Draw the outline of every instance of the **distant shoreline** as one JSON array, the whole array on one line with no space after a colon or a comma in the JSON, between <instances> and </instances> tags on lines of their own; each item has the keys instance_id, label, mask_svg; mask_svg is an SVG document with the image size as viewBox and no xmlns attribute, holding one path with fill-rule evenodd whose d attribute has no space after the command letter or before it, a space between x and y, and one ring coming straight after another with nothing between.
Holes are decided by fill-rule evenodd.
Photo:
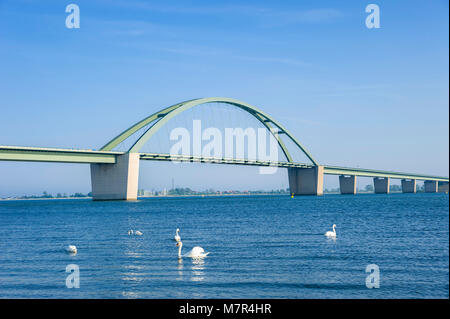
<instances>
[{"instance_id":1,"label":"distant shoreline","mask_svg":"<svg viewBox=\"0 0 450 319\"><path fill-rule=\"evenodd\" d=\"M152 196L139 196L138 199L156 198L177 197L206 197L229 196L277 196L281 195L290 196L289 194L282 194L262 193L256 194L201 194L179 195L174 195ZM0 201L8 201L29 200L58 200L81 199L92 199L92 197L64 197L62 198L0 198Z\"/></svg>"},{"instance_id":2,"label":"distant shoreline","mask_svg":"<svg viewBox=\"0 0 450 319\"><path fill-rule=\"evenodd\" d=\"M93 197L64 197L62 198L0 198L0 201L11 201L28 200L60 200L79 199L90 199Z\"/></svg>"},{"instance_id":3,"label":"distant shoreline","mask_svg":"<svg viewBox=\"0 0 450 319\"><path fill-rule=\"evenodd\" d=\"M167 198L188 197L209 197L232 196L292 196L288 193L284 194L264 193L255 193L253 194L201 194L179 195L175 195L153 196L139 196L138 199L159 198ZM61 198L0 198L0 201L9 201L42 200L73 200L92 199L92 197L65 197ZM341 194L338 192L331 192L327 193L322 194L324 195L334 195ZM359 192L356 194L373 194L373 192ZM402 193L400 192L389 192L392 193Z\"/></svg>"},{"instance_id":4,"label":"distant shoreline","mask_svg":"<svg viewBox=\"0 0 450 319\"><path fill-rule=\"evenodd\" d=\"M246 194L241 194L235 193L237 194L200 194L180 195L174 195L154 196L141 196L137 198L153 198L172 197L208 197L229 196L278 196L282 195L289 196L291 195L287 193L285 194L263 193L247 194Z\"/></svg>"},{"instance_id":5,"label":"distant shoreline","mask_svg":"<svg viewBox=\"0 0 450 319\"><path fill-rule=\"evenodd\" d=\"M264 193L261 193L257 194L202 194L180 195L175 195L153 196L139 196L138 199L156 198L177 197L206 197L229 196L278 196L282 195L287 196L291 196L288 194L278 194ZM92 199L92 197L66 197L62 198L4 198L0 199L0 201L4 201L25 200L58 200L81 199Z\"/></svg>"}]
</instances>

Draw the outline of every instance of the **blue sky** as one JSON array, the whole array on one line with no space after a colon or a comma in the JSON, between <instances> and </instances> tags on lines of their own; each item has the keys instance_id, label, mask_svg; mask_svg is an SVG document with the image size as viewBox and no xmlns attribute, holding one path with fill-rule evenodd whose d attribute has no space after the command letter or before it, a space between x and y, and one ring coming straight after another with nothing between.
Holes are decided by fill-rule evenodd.
<instances>
[{"instance_id":1,"label":"blue sky","mask_svg":"<svg viewBox=\"0 0 450 319\"><path fill-rule=\"evenodd\" d=\"M448 1L245 1L71 1L80 7L81 29L67 29L65 7L70 1L0 1L0 145L12 145L87 148L98 148L124 129L153 112L177 102L197 97L220 96L237 98L257 106L281 122L303 143L319 162L327 164L404 171L448 176L449 58ZM170 188L173 177L176 185L200 189L266 189L287 187L287 173L283 170L272 176L260 176L256 168L206 165L182 165L174 168L172 163L143 162L141 166L140 187L148 189ZM89 165L0 162L0 196L50 192L88 192L90 188ZM381 29L367 29L365 6L370 3L379 4L381 12ZM326 186L337 187L337 177L327 177Z\"/></svg>"}]
</instances>

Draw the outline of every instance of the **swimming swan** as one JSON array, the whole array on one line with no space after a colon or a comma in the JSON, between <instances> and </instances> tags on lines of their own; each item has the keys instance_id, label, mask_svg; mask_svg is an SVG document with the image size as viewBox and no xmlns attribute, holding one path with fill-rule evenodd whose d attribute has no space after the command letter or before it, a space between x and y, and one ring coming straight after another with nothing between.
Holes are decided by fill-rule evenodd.
<instances>
[{"instance_id":1,"label":"swimming swan","mask_svg":"<svg viewBox=\"0 0 450 319\"><path fill-rule=\"evenodd\" d=\"M136 232L135 230L135 235L140 236L144 235L143 234L143 233L137 230Z\"/></svg>"},{"instance_id":2,"label":"swimming swan","mask_svg":"<svg viewBox=\"0 0 450 319\"><path fill-rule=\"evenodd\" d=\"M129 230L128 233L128 235L133 235L133 230Z\"/></svg>"},{"instance_id":3,"label":"swimming swan","mask_svg":"<svg viewBox=\"0 0 450 319\"><path fill-rule=\"evenodd\" d=\"M179 234L177 233L179 233L179 229L177 227L176 231L176 235L174 236L174 240L178 242L181 241L181 238Z\"/></svg>"},{"instance_id":4,"label":"swimming swan","mask_svg":"<svg viewBox=\"0 0 450 319\"><path fill-rule=\"evenodd\" d=\"M330 238L336 238L336 229L335 231L336 226L334 223L332 227L333 229L333 231L328 231L325 233L325 237L326 236Z\"/></svg>"},{"instance_id":5,"label":"swimming swan","mask_svg":"<svg viewBox=\"0 0 450 319\"><path fill-rule=\"evenodd\" d=\"M76 246L72 245L68 245L66 248L66 252L73 254L76 254L77 252L77 250Z\"/></svg>"},{"instance_id":6,"label":"swimming swan","mask_svg":"<svg viewBox=\"0 0 450 319\"><path fill-rule=\"evenodd\" d=\"M202 258L206 257L209 253L210 252L206 253L202 247L195 247L185 255L181 255L182 246L183 246L182 242L180 241L178 242L177 242L176 246L179 247L178 252L178 258L187 257L193 258L195 259Z\"/></svg>"}]
</instances>

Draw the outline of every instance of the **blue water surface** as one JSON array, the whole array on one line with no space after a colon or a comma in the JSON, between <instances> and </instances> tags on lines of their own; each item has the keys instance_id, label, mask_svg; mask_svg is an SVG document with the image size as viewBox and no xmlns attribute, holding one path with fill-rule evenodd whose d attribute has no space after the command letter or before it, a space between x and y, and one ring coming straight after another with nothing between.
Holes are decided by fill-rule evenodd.
<instances>
[{"instance_id":1,"label":"blue water surface","mask_svg":"<svg viewBox=\"0 0 450 319\"><path fill-rule=\"evenodd\" d=\"M335 195L296 197L292 199L288 196L245 196L154 198L144 199L133 202L94 202L90 200L40 200L0 201L0 298L449 298L449 195L440 194ZM201 246L211 254L201 262L186 257L179 261L173 237L178 226L181 232L184 253L196 246ZM378 265L380 272L380 289L366 288L366 267L369 263ZM66 266L70 264L77 264L80 270L80 288L66 288ZM331 228L336 223L337 241L327 239L323 234ZM79 252L75 255L68 254L63 250L68 244L76 245ZM140 230L143 236L130 236L126 233L131 229Z\"/></svg>"}]
</instances>

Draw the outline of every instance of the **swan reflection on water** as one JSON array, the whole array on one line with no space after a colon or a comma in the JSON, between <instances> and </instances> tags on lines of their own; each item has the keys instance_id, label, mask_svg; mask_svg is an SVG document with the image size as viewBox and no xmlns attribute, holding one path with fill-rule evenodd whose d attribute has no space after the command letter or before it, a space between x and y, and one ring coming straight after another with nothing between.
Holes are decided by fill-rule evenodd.
<instances>
[{"instance_id":1,"label":"swan reflection on water","mask_svg":"<svg viewBox=\"0 0 450 319\"><path fill-rule=\"evenodd\" d=\"M178 272L178 276L177 280L182 280L183 278L183 261L180 257L178 260L178 267L177 265Z\"/></svg>"},{"instance_id":2,"label":"swan reflection on water","mask_svg":"<svg viewBox=\"0 0 450 319\"><path fill-rule=\"evenodd\" d=\"M142 258L142 254L137 252L130 251L126 251L125 254L126 257L131 258L135 258L137 259Z\"/></svg>"},{"instance_id":3,"label":"swan reflection on water","mask_svg":"<svg viewBox=\"0 0 450 319\"><path fill-rule=\"evenodd\" d=\"M191 281L203 281L204 279L204 274L203 270L205 269L205 263L204 259L194 258L192 260L193 265L191 269L192 269L192 272L193 276L191 277Z\"/></svg>"},{"instance_id":4,"label":"swan reflection on water","mask_svg":"<svg viewBox=\"0 0 450 319\"><path fill-rule=\"evenodd\" d=\"M205 267L205 263L204 259L198 258L193 258L192 261L192 268L191 266L192 273L192 277L189 279L192 281L202 281L206 278L204 277L205 273L204 274ZM182 258L179 258L177 268L178 272L178 276L177 280L183 280L183 271L184 267Z\"/></svg>"},{"instance_id":5,"label":"swan reflection on water","mask_svg":"<svg viewBox=\"0 0 450 319\"><path fill-rule=\"evenodd\" d=\"M123 297L129 299L134 299L141 298L140 294L139 294L136 292L127 291L123 291L122 294Z\"/></svg>"},{"instance_id":6,"label":"swan reflection on water","mask_svg":"<svg viewBox=\"0 0 450 319\"><path fill-rule=\"evenodd\" d=\"M145 277L143 272L145 268L140 261L143 257L141 253L131 250L133 249L128 249L123 253L127 259L127 263L121 267L124 269L122 272L121 280L125 282L131 282L138 283L144 281ZM132 290L127 292L121 292L125 297L129 297L133 294Z\"/></svg>"}]
</instances>

